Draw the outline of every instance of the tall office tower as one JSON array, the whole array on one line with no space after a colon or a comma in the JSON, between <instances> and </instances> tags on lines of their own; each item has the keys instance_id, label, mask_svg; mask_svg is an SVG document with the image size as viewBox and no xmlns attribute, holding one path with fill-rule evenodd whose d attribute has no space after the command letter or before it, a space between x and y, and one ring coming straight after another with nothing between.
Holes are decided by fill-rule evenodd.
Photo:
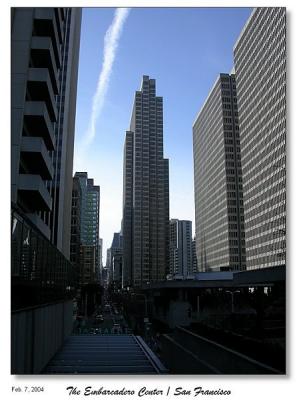
<instances>
[{"instance_id":1,"label":"tall office tower","mask_svg":"<svg viewBox=\"0 0 297 400\"><path fill-rule=\"evenodd\" d=\"M132 243L133 211L133 132L127 131L126 134L124 149L123 181L123 216L122 221L123 243L123 278L124 286L127 287L132 286Z\"/></svg>"},{"instance_id":2,"label":"tall office tower","mask_svg":"<svg viewBox=\"0 0 297 400\"><path fill-rule=\"evenodd\" d=\"M170 254L170 273L175 277L185 279L193 273L192 268L192 222L190 221L174 219L170 219L170 240L169 244Z\"/></svg>"},{"instance_id":3,"label":"tall office tower","mask_svg":"<svg viewBox=\"0 0 297 400\"><path fill-rule=\"evenodd\" d=\"M198 272L198 264L197 260L196 243L196 237L194 237L194 239L192 241L192 272L193 274Z\"/></svg>"},{"instance_id":4,"label":"tall office tower","mask_svg":"<svg viewBox=\"0 0 297 400\"><path fill-rule=\"evenodd\" d=\"M194 168L196 242L198 266L200 271L234 270L241 270L246 268L245 255L244 223L242 191L242 181L240 145L235 76L227 74L220 74L199 113L193 126Z\"/></svg>"},{"instance_id":5,"label":"tall office tower","mask_svg":"<svg viewBox=\"0 0 297 400\"><path fill-rule=\"evenodd\" d=\"M11 16L12 21L11 64L12 68L11 97L11 130L12 146L11 169L11 196L12 204L22 210L38 229L58 247L69 260L70 252L70 232L72 169L77 76L81 10L77 8L13 8ZM56 226L51 222L49 216L57 214ZM61 187L60 195L56 189L60 183Z\"/></svg>"},{"instance_id":6,"label":"tall office tower","mask_svg":"<svg viewBox=\"0 0 297 400\"><path fill-rule=\"evenodd\" d=\"M70 251L70 260L75 269L76 275L76 283L81 283L81 273L80 254L81 236L80 232L81 226L81 211L82 195L80 183L78 177L73 177L72 197L71 220L71 228Z\"/></svg>"},{"instance_id":7,"label":"tall office tower","mask_svg":"<svg viewBox=\"0 0 297 400\"><path fill-rule=\"evenodd\" d=\"M163 98L156 95L155 80L143 75L141 89L135 93L135 97L129 131L126 134L124 157L123 210L124 281L124 285L138 287L149 282L154 282L165 279L169 264L169 171L168 160L163 158Z\"/></svg>"},{"instance_id":8,"label":"tall office tower","mask_svg":"<svg viewBox=\"0 0 297 400\"><path fill-rule=\"evenodd\" d=\"M95 185L94 184L94 180L88 178L87 172L76 172L75 175L79 182L81 190L81 208L80 225L81 247L81 267L83 271L84 282L98 282L100 253L99 242L99 220L100 198L100 187Z\"/></svg>"},{"instance_id":9,"label":"tall office tower","mask_svg":"<svg viewBox=\"0 0 297 400\"><path fill-rule=\"evenodd\" d=\"M286 8L255 8L243 30L234 48L234 53L238 100L238 104L242 161L243 185L247 262L247 269L255 269L280 265L285 265L286 260L286 123Z\"/></svg>"}]
</instances>

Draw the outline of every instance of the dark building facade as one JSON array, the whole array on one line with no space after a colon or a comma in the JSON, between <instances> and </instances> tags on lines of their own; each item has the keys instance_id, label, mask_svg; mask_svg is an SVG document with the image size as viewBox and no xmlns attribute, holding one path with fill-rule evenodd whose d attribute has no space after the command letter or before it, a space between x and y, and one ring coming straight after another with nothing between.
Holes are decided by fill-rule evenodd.
<instances>
[{"instance_id":1,"label":"dark building facade","mask_svg":"<svg viewBox=\"0 0 297 400\"><path fill-rule=\"evenodd\" d=\"M192 241L192 273L197 273L198 271L197 253L196 248L196 237L194 237L194 239Z\"/></svg>"},{"instance_id":2,"label":"dark building facade","mask_svg":"<svg viewBox=\"0 0 297 400\"><path fill-rule=\"evenodd\" d=\"M286 8L263 7L254 9L239 38L234 47L234 57L237 88L242 164L247 262L247 269L255 269L285 265L286 261L286 12Z\"/></svg>"},{"instance_id":3,"label":"dark building facade","mask_svg":"<svg viewBox=\"0 0 297 400\"><path fill-rule=\"evenodd\" d=\"M170 247L169 245L170 252L170 274L173 278L184 279L190 276L193 272L192 247L192 222L186 220L170 219Z\"/></svg>"},{"instance_id":4,"label":"dark building facade","mask_svg":"<svg viewBox=\"0 0 297 400\"><path fill-rule=\"evenodd\" d=\"M78 283L81 281L81 263L80 256L81 236L80 232L81 226L81 219L82 195L80 183L79 178L75 177L73 179L72 197L71 220L71 229L70 252L70 260L75 269L76 273L76 279Z\"/></svg>"},{"instance_id":5,"label":"dark building facade","mask_svg":"<svg viewBox=\"0 0 297 400\"><path fill-rule=\"evenodd\" d=\"M80 218L79 220L80 224L79 228L80 234L80 266L82 279L82 283L98 283L100 276L100 268L101 264L100 259L101 250L100 245L99 231L100 209L100 186L94 184L94 180L89 178L87 172L76 172L73 181L80 189Z\"/></svg>"},{"instance_id":6,"label":"dark building facade","mask_svg":"<svg viewBox=\"0 0 297 400\"><path fill-rule=\"evenodd\" d=\"M35 226L69 259L70 255L70 242L72 171L77 78L81 14L81 8L13 8L11 16L12 25L11 44L11 141L12 146L11 157L11 199L13 204L21 209Z\"/></svg>"},{"instance_id":7,"label":"dark building facade","mask_svg":"<svg viewBox=\"0 0 297 400\"><path fill-rule=\"evenodd\" d=\"M123 280L125 286L132 286L132 248L133 210L133 148L134 144L133 137L133 132L127 131L126 134L124 149L123 181L123 217L122 221L123 243Z\"/></svg>"},{"instance_id":8,"label":"dark building facade","mask_svg":"<svg viewBox=\"0 0 297 400\"><path fill-rule=\"evenodd\" d=\"M235 75L220 74L193 125L195 206L197 260L200 271L235 270L242 270L246 268L243 200L240 143Z\"/></svg>"},{"instance_id":9,"label":"dark building facade","mask_svg":"<svg viewBox=\"0 0 297 400\"><path fill-rule=\"evenodd\" d=\"M121 233L114 233L112 244L108 251L107 262L107 266L109 270L109 283L115 288L122 288L123 284L123 237Z\"/></svg>"},{"instance_id":10,"label":"dark building facade","mask_svg":"<svg viewBox=\"0 0 297 400\"><path fill-rule=\"evenodd\" d=\"M130 129L126 134L124 154L123 210L123 219L124 285L138 287L147 282L153 282L165 279L169 266L169 166L168 159L163 159L163 97L156 96L156 89L155 80L143 75L141 89L135 93L135 97L130 125Z\"/></svg>"}]
</instances>

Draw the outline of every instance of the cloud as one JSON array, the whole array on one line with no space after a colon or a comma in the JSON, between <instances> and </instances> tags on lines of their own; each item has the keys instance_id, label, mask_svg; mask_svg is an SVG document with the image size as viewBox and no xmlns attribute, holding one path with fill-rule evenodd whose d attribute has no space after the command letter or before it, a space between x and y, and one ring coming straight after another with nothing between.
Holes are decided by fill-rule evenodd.
<instances>
[{"instance_id":1,"label":"cloud","mask_svg":"<svg viewBox=\"0 0 297 400\"><path fill-rule=\"evenodd\" d=\"M114 14L114 18L105 35L104 40L103 61L97 84L96 91L93 97L91 114L88 128L83 138L83 144L86 148L91 143L95 136L96 132L96 122L100 116L104 103L115 58L123 26L130 10L129 8L117 8Z\"/></svg>"}]
</instances>

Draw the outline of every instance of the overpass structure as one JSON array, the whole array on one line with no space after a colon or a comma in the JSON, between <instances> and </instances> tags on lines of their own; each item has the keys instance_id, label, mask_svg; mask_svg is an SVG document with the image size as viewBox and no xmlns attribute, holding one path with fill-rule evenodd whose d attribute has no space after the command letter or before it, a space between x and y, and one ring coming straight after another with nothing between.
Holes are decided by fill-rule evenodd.
<instances>
[{"instance_id":1,"label":"overpass structure","mask_svg":"<svg viewBox=\"0 0 297 400\"><path fill-rule=\"evenodd\" d=\"M246 314L260 314L268 304L272 305L278 301L285 308L286 274L285 266L270 267L257 270L249 270L237 272L233 271L203 272L195 274L191 279L181 280L169 280L150 283L142 287L140 292L142 296L143 308L147 310L146 314L172 328L178 325L187 326L194 322L215 314L222 315L237 313Z\"/></svg>"},{"instance_id":2,"label":"overpass structure","mask_svg":"<svg viewBox=\"0 0 297 400\"><path fill-rule=\"evenodd\" d=\"M284 283L286 278L286 269L284 265L254 270L250 270L235 272L229 271L207 272L203 272L195 274L192 279L180 280L167 280L148 284L142 287L142 290L168 289L191 288L224 288L265 287L273 286L277 283Z\"/></svg>"}]
</instances>

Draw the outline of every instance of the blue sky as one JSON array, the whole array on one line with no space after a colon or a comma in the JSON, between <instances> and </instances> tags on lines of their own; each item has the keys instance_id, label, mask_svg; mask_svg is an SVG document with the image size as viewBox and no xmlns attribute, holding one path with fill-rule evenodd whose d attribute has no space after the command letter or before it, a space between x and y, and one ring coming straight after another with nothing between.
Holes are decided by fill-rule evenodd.
<instances>
[{"instance_id":1,"label":"blue sky","mask_svg":"<svg viewBox=\"0 0 297 400\"><path fill-rule=\"evenodd\" d=\"M86 171L101 187L100 232L104 245L103 256L105 261L106 250L111 244L113 233L120 230L122 211L122 182L123 148L125 132L129 127L135 89L139 89L142 75L148 75L156 80L157 95L162 96L164 105L164 156L169 158L170 188L170 218L189 219L193 221L193 235L194 233L194 208L192 127L195 117L208 94L219 72L229 72L233 66L233 46L252 10L248 8L132 8L122 23L121 29L118 33L112 61L108 68L108 78L105 83L105 90L99 93L100 110L95 111L95 122L92 139L87 142L86 137L91 118L93 98L102 68L104 52L104 37L113 20L115 12L115 8L85 8L82 19L76 119L74 171Z\"/></svg>"}]
</instances>

